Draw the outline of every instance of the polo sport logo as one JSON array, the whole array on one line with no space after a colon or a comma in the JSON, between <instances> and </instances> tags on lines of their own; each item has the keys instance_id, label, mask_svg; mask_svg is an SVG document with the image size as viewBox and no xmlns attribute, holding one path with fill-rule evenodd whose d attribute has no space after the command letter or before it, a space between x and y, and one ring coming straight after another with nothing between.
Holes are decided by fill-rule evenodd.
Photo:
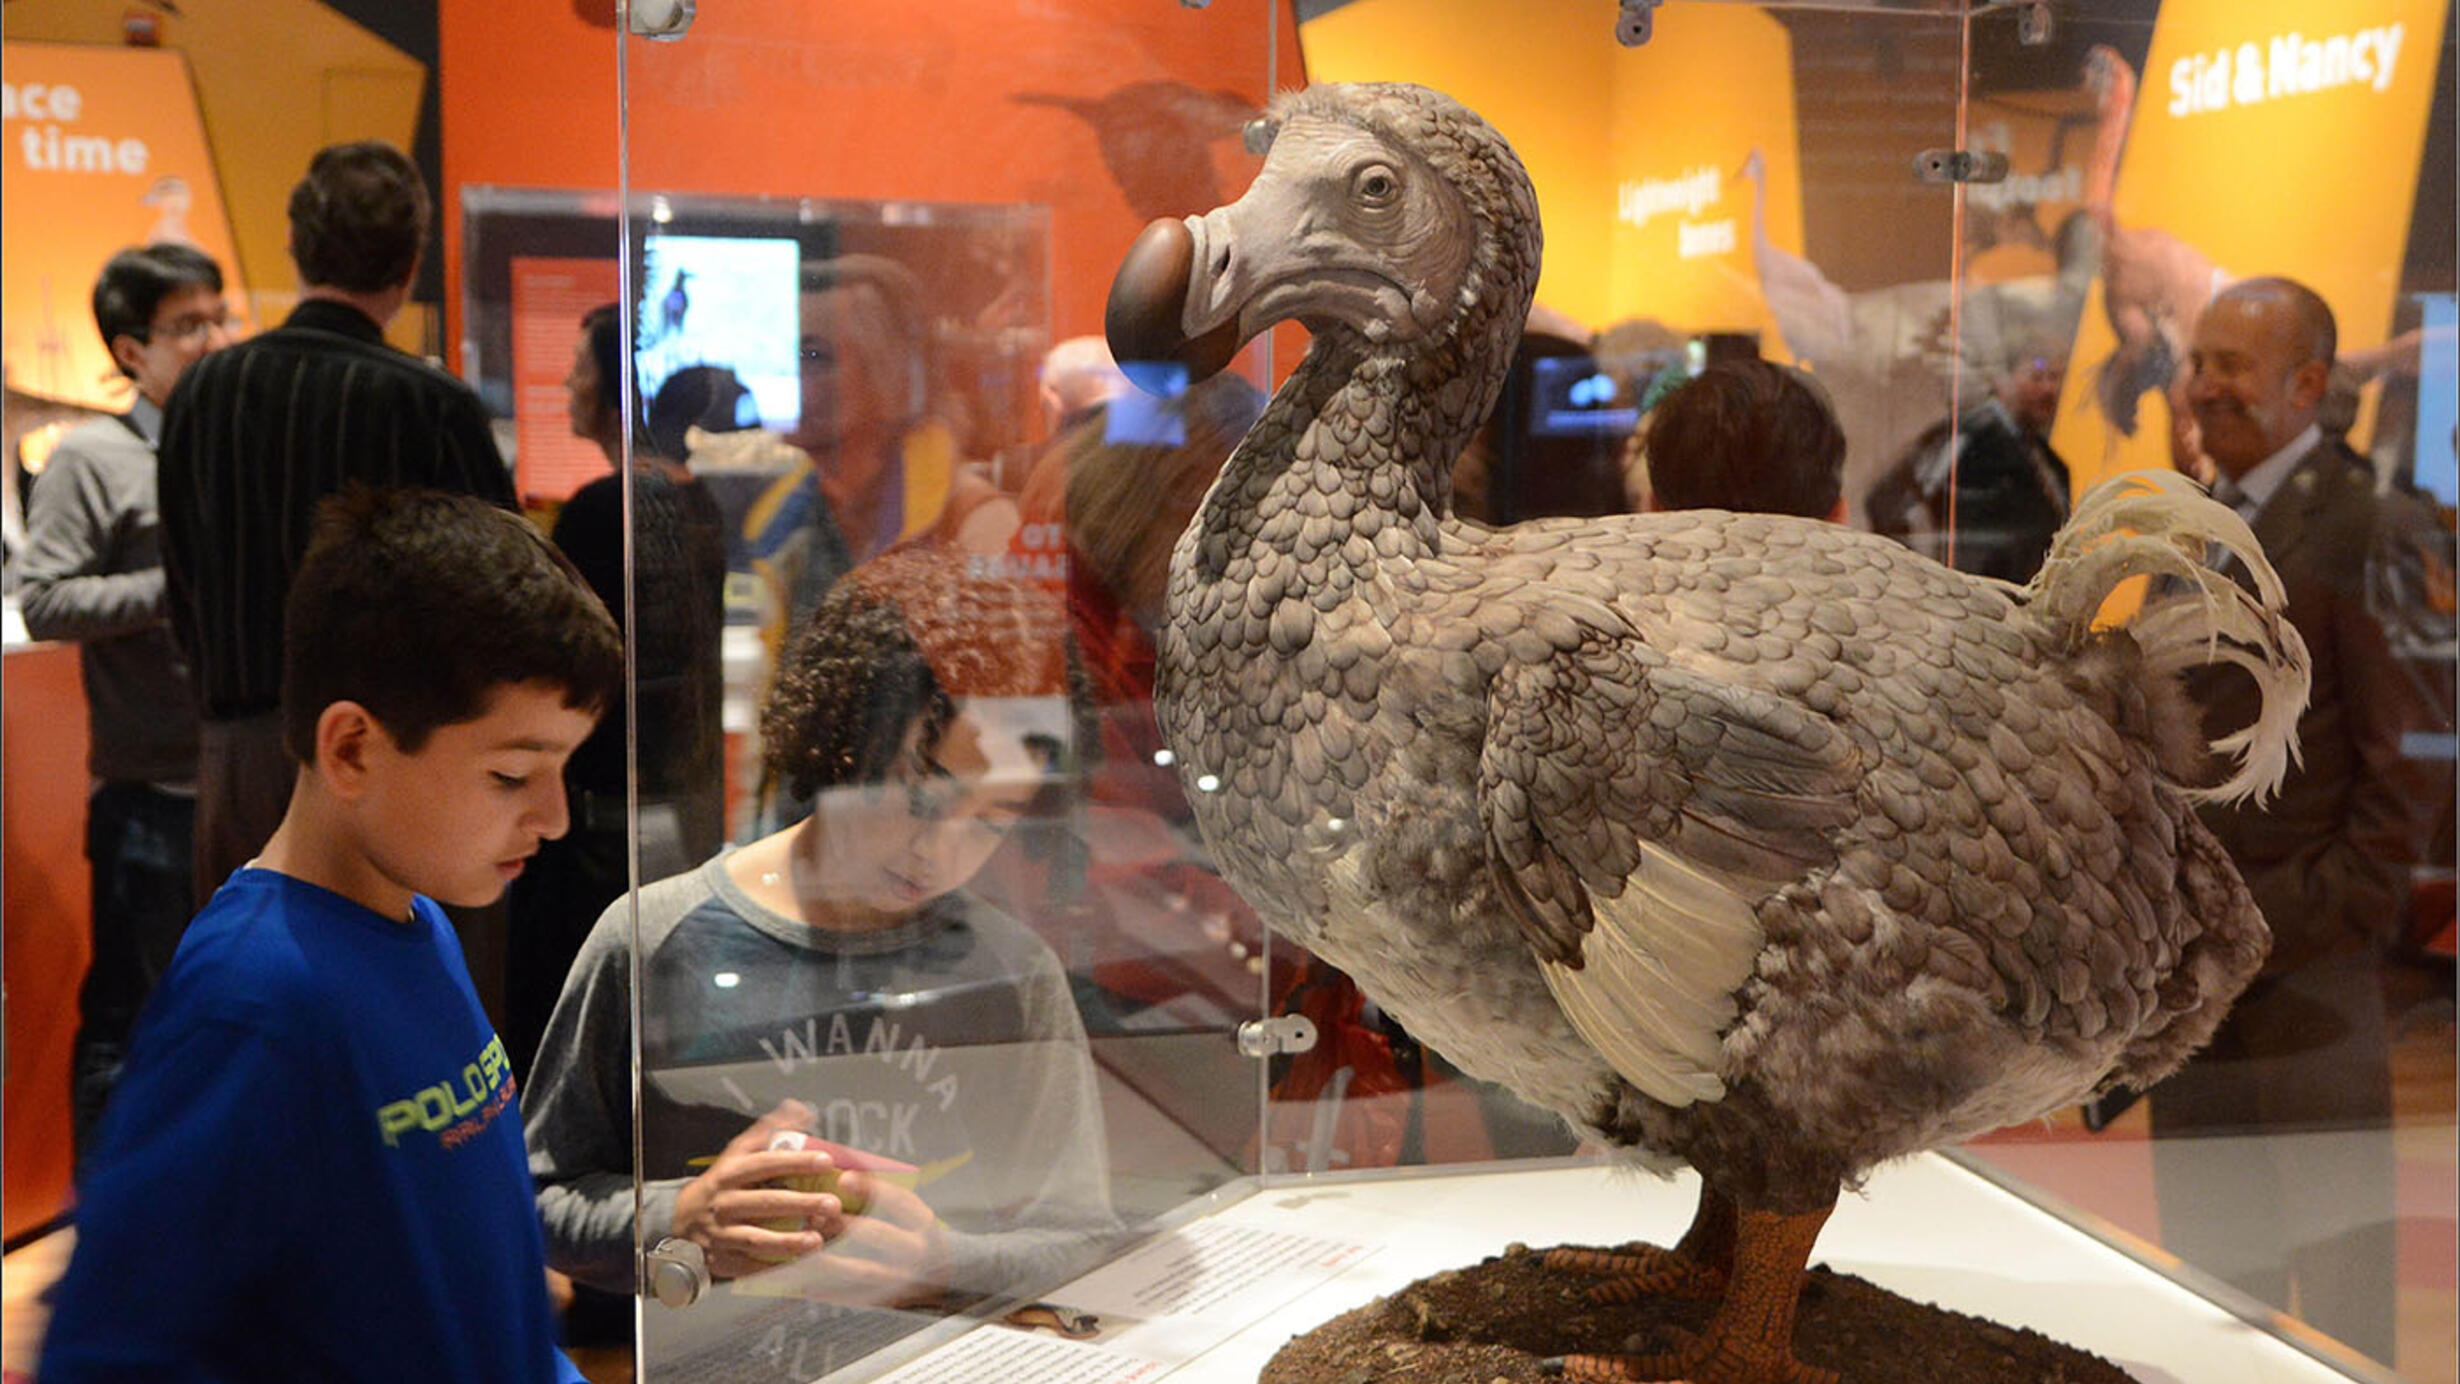
<instances>
[{"instance_id":1,"label":"polo sport logo","mask_svg":"<svg viewBox=\"0 0 2460 1384\"><path fill-rule=\"evenodd\" d=\"M516 1088L500 1037L492 1036L475 1061L465 1065L458 1075L422 1089L412 1096L385 1104L375 1113L386 1145L395 1148L402 1133L416 1128L437 1133L441 1146L450 1149L476 1136L508 1106Z\"/></svg>"}]
</instances>

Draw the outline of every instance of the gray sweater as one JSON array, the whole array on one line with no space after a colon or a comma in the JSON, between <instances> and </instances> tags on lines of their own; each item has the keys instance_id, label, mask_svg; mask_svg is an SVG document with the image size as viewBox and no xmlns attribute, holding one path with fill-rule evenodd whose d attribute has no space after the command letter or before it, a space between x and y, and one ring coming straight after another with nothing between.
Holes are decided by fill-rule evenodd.
<instances>
[{"instance_id":1,"label":"gray sweater","mask_svg":"<svg viewBox=\"0 0 2460 1384\"><path fill-rule=\"evenodd\" d=\"M127 419L93 419L64 434L30 493L27 548L20 562L22 612L29 634L38 639L77 641L90 718L89 769L95 779L191 786L197 766L197 707L188 672L167 624L156 489L156 451L137 429L158 435L160 412L141 399Z\"/></svg>"},{"instance_id":2,"label":"gray sweater","mask_svg":"<svg viewBox=\"0 0 2460 1384\"><path fill-rule=\"evenodd\" d=\"M1045 1287L1090 1265L1119 1233L1109 1198L1106 1144L1087 1042L1063 972L1045 944L1006 915L963 892L937 900L908 927L862 935L828 934L759 906L727 877L723 854L691 872L644 887L641 896L643 1210L651 1244L668 1232L677 1194L703 1161L778 1101L792 1096L819 1111L822 1137L920 1167L918 1192L949 1230L951 1289L994 1294ZM578 953L521 1099L550 1263L581 1281L622 1293L631 1291L633 1242L630 1095L631 919L621 899L603 915ZM683 1315L709 1321L730 1316L727 1285Z\"/></svg>"}]
</instances>

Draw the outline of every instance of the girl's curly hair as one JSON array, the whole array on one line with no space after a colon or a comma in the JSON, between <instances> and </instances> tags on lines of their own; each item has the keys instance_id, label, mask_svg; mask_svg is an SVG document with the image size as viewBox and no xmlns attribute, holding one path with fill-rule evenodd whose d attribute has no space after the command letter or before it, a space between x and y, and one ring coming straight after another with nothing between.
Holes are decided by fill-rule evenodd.
<instances>
[{"instance_id":1,"label":"girl's curly hair","mask_svg":"<svg viewBox=\"0 0 2460 1384\"><path fill-rule=\"evenodd\" d=\"M1090 700L1066 641L1064 611L1051 593L995 573L940 545L918 544L891 550L840 579L790 642L762 716L761 730L769 773L798 798L843 785L882 781L890 774L910 728L920 721L922 747L934 747L955 715L955 696L1068 696L1078 758L1093 739L1084 721Z\"/></svg>"}]
</instances>

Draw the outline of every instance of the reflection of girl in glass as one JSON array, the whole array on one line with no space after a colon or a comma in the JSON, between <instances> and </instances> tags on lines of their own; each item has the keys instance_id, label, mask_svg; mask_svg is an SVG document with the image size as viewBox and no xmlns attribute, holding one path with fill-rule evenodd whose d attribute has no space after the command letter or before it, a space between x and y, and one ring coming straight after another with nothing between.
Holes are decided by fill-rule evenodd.
<instances>
[{"instance_id":1,"label":"reflection of girl in glass","mask_svg":"<svg viewBox=\"0 0 2460 1384\"><path fill-rule=\"evenodd\" d=\"M848 575L798 634L763 718L769 771L816 799L811 817L640 892L643 1202L650 1242L672 1235L698 1245L725 1298L892 1302L1013 1285L1082 1263L1111 1224L1103 1136L1081 1024L1057 961L1039 940L970 887L1008 834L1045 811L1078 742L1056 607L1026 586L982 578L943 548L902 548ZM630 910L620 902L601 919L569 977L524 1100L551 1261L581 1281L627 1292L631 1279ZM793 1127L828 1141L817 1150L771 1149L774 1134Z\"/></svg>"}]
</instances>

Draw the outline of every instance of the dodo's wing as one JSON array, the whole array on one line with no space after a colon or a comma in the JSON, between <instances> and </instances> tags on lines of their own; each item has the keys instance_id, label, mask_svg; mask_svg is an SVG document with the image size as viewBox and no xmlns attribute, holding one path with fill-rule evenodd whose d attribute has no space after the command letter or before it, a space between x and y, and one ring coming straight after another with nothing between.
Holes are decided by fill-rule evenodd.
<instances>
[{"instance_id":1,"label":"dodo's wing","mask_svg":"<svg viewBox=\"0 0 2460 1384\"><path fill-rule=\"evenodd\" d=\"M1597 640L1545 662L1506 668L1493 685L1481 765L1480 805L1491 869L1562 1007L1583 1037L1626 1079L1656 1100L1677 1105L1720 1098L1719 1038L1736 1016L1736 996L1764 942L1755 909L1769 894L1835 859L1835 834L1854 818L1862 754L1832 723L1781 697L1686 672L1635 641Z\"/></svg>"}]
</instances>

